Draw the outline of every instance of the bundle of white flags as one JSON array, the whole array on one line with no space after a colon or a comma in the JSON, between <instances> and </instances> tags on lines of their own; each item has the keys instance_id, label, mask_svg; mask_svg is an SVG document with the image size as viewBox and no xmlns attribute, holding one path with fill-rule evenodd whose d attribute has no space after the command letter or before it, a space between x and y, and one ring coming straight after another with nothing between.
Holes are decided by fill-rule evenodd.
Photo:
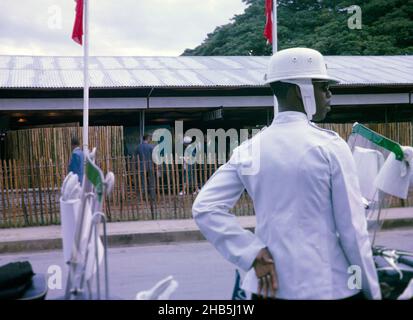
<instances>
[{"instance_id":1,"label":"bundle of white flags","mask_svg":"<svg viewBox=\"0 0 413 320\"><path fill-rule=\"evenodd\" d=\"M76 260L84 261L87 249L89 249L86 264L85 279L89 281L96 271L96 258L95 249L96 245L95 230L91 230L92 220L92 204L89 200L85 206L84 218L82 232L78 246L79 250L76 250L75 238L76 228L78 228L81 207L81 203L82 189L78 180L78 176L70 171L63 182L60 201L61 223L61 230L62 234L64 259L65 263L70 262L73 254L77 254ZM103 260L104 249L99 236L98 239L97 247L98 255L98 266ZM89 241L90 231L92 233Z\"/></svg>"},{"instance_id":2,"label":"bundle of white flags","mask_svg":"<svg viewBox=\"0 0 413 320\"><path fill-rule=\"evenodd\" d=\"M402 199L406 199L408 195L410 185L413 185L413 176L412 172L413 160L413 147L402 147L404 153L404 157L402 161L396 160L395 154L391 152L384 164L373 183L377 188L386 193Z\"/></svg>"}]
</instances>

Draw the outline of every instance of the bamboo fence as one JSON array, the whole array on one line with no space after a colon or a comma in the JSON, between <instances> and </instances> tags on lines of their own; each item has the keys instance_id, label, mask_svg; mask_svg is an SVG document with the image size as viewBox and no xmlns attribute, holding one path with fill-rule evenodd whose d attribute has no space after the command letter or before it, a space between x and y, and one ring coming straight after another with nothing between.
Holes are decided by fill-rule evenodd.
<instances>
[{"instance_id":1,"label":"bamboo fence","mask_svg":"<svg viewBox=\"0 0 413 320\"><path fill-rule=\"evenodd\" d=\"M181 219L192 218L192 205L197 193L209 178L218 169L218 164L195 164L184 169L182 164L178 164L171 158L173 164L154 165L152 162L149 166L135 157L123 157L113 158L99 158L97 162L98 166L106 165L115 175L115 186L111 195L104 202L104 209L109 221L151 220L156 219ZM60 224L60 211L59 207L60 189L67 169L42 157L37 166L15 160L4 160L0 162L0 191L0 227L17 227L56 224ZM251 215L253 211L252 203L245 192L233 211L237 215Z\"/></svg>"},{"instance_id":2,"label":"bamboo fence","mask_svg":"<svg viewBox=\"0 0 413 320\"><path fill-rule=\"evenodd\" d=\"M96 127L92 131L90 144L98 147L97 165L105 172L112 171L115 175L115 186L111 196L104 200L104 209L109 221L149 220L156 219L178 219L191 218L191 208L197 193L219 166L217 162L210 164L194 164L186 169L175 161L176 156L169 155L170 164L148 166L137 158L123 156L123 140L121 128L117 127L111 129ZM10 160L0 160L0 227L14 227L60 224L60 211L59 206L60 190L63 180L67 173L67 165L70 155L70 145L70 134L76 133L80 136L80 129L64 131L65 127L51 130L37 131L34 137L26 137L27 133L17 134L13 137L19 144L12 149L17 158ZM403 145L412 145L412 123L394 123L390 124L377 124L369 125L372 129L387 136ZM247 193L244 193L232 211L240 216L254 214L253 204ZM336 131L346 140L351 131L351 124L323 124L322 127ZM410 192L409 197L405 202L393 198L386 206L413 206L413 192ZM52 147L47 147L43 140L53 141ZM28 140L41 145L29 145ZM20 148L24 148L29 156L24 154Z\"/></svg>"},{"instance_id":3,"label":"bamboo fence","mask_svg":"<svg viewBox=\"0 0 413 320\"><path fill-rule=\"evenodd\" d=\"M19 160L25 163L33 163L34 165L44 159L50 159L55 163L66 168L72 151L71 144L71 137L75 136L79 138L80 143L82 146L82 127L61 127L59 128L42 128L10 131L7 136L6 143L6 158ZM123 126L97 126L95 127L89 127L89 149L96 147L100 155L105 158L124 156ZM102 168L106 170L106 165Z\"/></svg>"},{"instance_id":4,"label":"bamboo fence","mask_svg":"<svg viewBox=\"0 0 413 320\"><path fill-rule=\"evenodd\" d=\"M413 146L413 126L412 122L400 122L396 123L374 123L364 124L369 128L405 146ZM353 124L349 123L339 124L333 123L335 124L317 124L321 127L327 129L337 132L346 142L351 132Z\"/></svg>"}]
</instances>

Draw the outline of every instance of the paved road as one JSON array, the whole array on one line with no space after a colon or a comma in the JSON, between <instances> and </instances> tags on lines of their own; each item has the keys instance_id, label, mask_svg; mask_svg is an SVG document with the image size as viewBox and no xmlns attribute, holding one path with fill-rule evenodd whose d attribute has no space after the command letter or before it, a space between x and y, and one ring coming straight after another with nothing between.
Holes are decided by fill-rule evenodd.
<instances>
[{"instance_id":1,"label":"paved road","mask_svg":"<svg viewBox=\"0 0 413 320\"><path fill-rule=\"evenodd\" d=\"M391 247L398 249L403 250L413 251L413 228L405 228L403 229L399 229L383 231L377 233L376 237L375 244L379 245L383 245Z\"/></svg>"},{"instance_id":2,"label":"paved road","mask_svg":"<svg viewBox=\"0 0 413 320\"><path fill-rule=\"evenodd\" d=\"M179 287L171 298L176 299L230 299L234 283L235 269L231 264L227 262L206 242L197 242L195 243L181 243L165 245L151 245L110 249L109 260L111 290L113 295L123 299L134 299L137 292L151 287L158 281L169 275L173 275L179 283ZM13 261L28 259L31 263L36 273L47 273L49 266L57 265L63 268L63 285L66 278L66 268L62 262L63 258L61 251L47 251L49 252L29 253L6 255L0 255L0 265ZM399 229L379 233L375 243L413 251L413 229ZM52 299L63 296L63 289L49 290L48 298Z\"/></svg>"},{"instance_id":3,"label":"paved road","mask_svg":"<svg viewBox=\"0 0 413 320\"><path fill-rule=\"evenodd\" d=\"M158 281L169 275L173 275L180 285L171 298L176 299L231 299L235 275L235 268L227 262L206 242L198 242L196 243L184 243L164 245L151 245L134 247L114 248L109 250L109 265L111 293L122 299L134 299L137 292L150 288ZM63 285L66 278L66 267L63 262L63 257L61 251L49 251L45 252L7 255L0 255L0 265L17 260L29 260L35 272L46 274L50 265L58 265L63 269ZM64 295L64 288L60 290L49 290L48 298L52 299Z\"/></svg>"}]
</instances>

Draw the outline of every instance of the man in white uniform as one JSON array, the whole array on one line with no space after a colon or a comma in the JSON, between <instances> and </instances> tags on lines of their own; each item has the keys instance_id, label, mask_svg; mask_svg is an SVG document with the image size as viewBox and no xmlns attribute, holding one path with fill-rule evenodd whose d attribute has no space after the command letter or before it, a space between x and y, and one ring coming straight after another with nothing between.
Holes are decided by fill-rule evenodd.
<instances>
[{"instance_id":1,"label":"man in white uniform","mask_svg":"<svg viewBox=\"0 0 413 320\"><path fill-rule=\"evenodd\" d=\"M270 126L237 148L228 162L219 168L202 189L193 206L193 216L202 233L226 259L247 272L242 287L257 297L275 297L279 299L345 299L359 298L380 299L381 295L373 259L355 166L349 147L336 133L318 127L309 120L323 120L329 110L331 94L328 85L337 81L328 76L323 56L313 49L294 48L280 51L272 56L266 78L278 100L279 110ZM229 212L246 188L253 201L256 217L255 235L239 226L235 216ZM247 170L253 166L256 170Z\"/></svg>"}]
</instances>

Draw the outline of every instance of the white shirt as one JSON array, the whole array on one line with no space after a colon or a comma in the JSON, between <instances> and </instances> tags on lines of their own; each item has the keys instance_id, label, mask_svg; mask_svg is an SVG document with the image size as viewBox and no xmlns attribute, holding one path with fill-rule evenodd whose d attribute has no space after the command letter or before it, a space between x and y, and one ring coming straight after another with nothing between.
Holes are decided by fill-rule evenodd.
<instances>
[{"instance_id":1,"label":"white shirt","mask_svg":"<svg viewBox=\"0 0 413 320\"><path fill-rule=\"evenodd\" d=\"M368 298L380 299L381 295L373 259L355 166L349 147L336 133L322 129L308 121L305 114L297 112L282 112L277 115L272 125L237 148L229 161L218 169L201 190L193 204L193 216L202 233L226 259L248 272L243 283L243 289L256 294L258 283L252 264L261 248L268 247L275 262L279 286L276 297L284 299L340 299L359 293L357 288L349 288L348 282L354 285L354 271L350 273L348 268L352 265L360 266L362 290ZM229 213L245 189L253 200L256 217L255 235L238 225L235 215ZM246 170L259 165L259 170ZM247 152L249 147L253 152Z\"/></svg>"}]
</instances>

